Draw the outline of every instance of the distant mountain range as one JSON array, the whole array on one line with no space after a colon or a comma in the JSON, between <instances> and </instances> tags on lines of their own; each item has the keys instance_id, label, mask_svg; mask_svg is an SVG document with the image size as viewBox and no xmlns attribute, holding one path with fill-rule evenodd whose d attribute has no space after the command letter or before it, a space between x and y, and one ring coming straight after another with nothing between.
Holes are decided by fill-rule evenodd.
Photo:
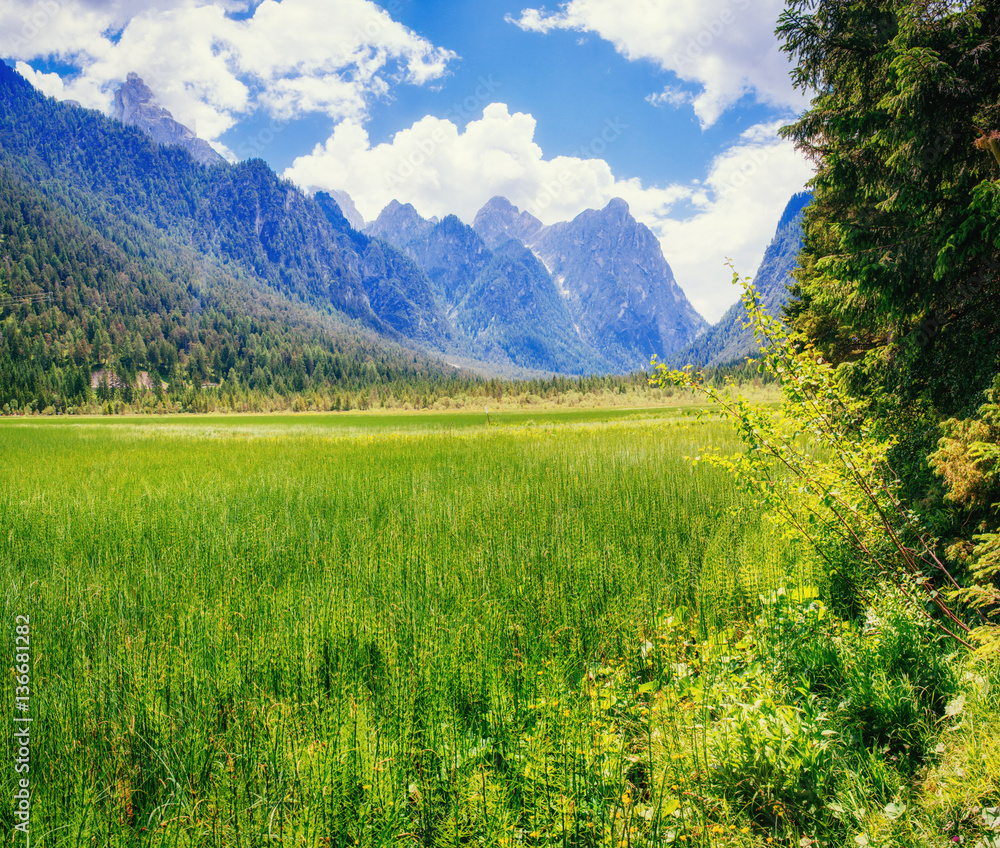
<instances>
[{"instance_id":1,"label":"distant mountain range","mask_svg":"<svg viewBox=\"0 0 1000 848\"><path fill-rule=\"evenodd\" d=\"M632 217L624 200L614 199L602 210L588 210L571 221L547 226L501 197L494 197L478 212L471 227L451 215L440 221L423 219L411 205L392 201L363 232L381 239L409 255L429 277L440 305L476 355L494 362L507 358L519 365L563 372L632 371L647 366L653 354L677 350L705 332L708 323L695 311L676 282L654 234Z\"/></svg>"},{"instance_id":2,"label":"distant mountain range","mask_svg":"<svg viewBox=\"0 0 1000 848\"><path fill-rule=\"evenodd\" d=\"M679 349L703 333L708 325L689 303L663 256L660 243L650 230L631 216L627 202L616 197L602 210L587 210L569 222L544 226L535 218L514 208L505 198L494 197L476 216L473 227L493 245L511 238L531 248L551 274L572 315L573 326L580 338L608 359L616 369L633 370L647 366L653 355Z\"/></svg>"},{"instance_id":3,"label":"distant mountain range","mask_svg":"<svg viewBox=\"0 0 1000 848\"><path fill-rule=\"evenodd\" d=\"M650 230L633 218L624 200L614 199L602 210L587 210L571 221L547 226L499 196L489 200L469 227L455 216L426 220L411 206L393 202L366 225L346 192L304 194L257 159L231 165L157 104L153 92L132 73L116 94L116 122L89 110L44 98L13 70L0 63L0 159L7 203L32 203L63 222L55 229L80 244L97 239L111 246L73 261L74 277L64 279L37 266L55 267L51 259L12 254L10 238L0 245L0 298L41 291L64 298L67 285L75 291L61 336L30 320L17 327L21 345L42 344L53 369L79 329L92 325L86 345L75 342L77 368L96 370L117 361L168 378L167 370L198 360L198 379L249 379L260 366L259 330L252 340L216 331L178 332L175 327L198 324L206 303L236 322L242 313L281 335L291 319L303 343L317 345L332 357L361 350L370 363L372 345L386 346L378 370L448 369L423 355L482 362L487 367L573 374L629 371L645 367L654 353L666 359L706 339L707 324L686 299ZM87 279L122 279L129 261L140 273L157 274L159 295L138 309L117 297L104 299L121 305L94 312ZM162 318L152 340L163 356L150 357L148 344L137 345L143 309ZM0 204L0 218L16 228L23 215ZM296 382L337 378L334 367L314 378L309 366ZM100 256L121 255L105 269ZM406 347L419 353L406 365Z\"/></svg>"}]
</instances>

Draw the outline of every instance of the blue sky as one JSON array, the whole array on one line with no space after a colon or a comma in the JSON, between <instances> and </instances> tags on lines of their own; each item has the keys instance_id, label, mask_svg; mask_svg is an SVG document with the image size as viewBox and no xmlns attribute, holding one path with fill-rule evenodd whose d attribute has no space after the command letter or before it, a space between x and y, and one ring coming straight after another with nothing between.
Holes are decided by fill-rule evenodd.
<instances>
[{"instance_id":1,"label":"blue sky","mask_svg":"<svg viewBox=\"0 0 1000 848\"><path fill-rule=\"evenodd\" d=\"M0 53L43 91L112 113L114 90L129 70L139 72L166 108L233 160L257 155L305 189L346 189L369 221L393 198L412 203L426 217L453 212L468 222L492 194L502 194L550 224L621 196L658 237L678 281L698 309L712 321L737 297L722 262L731 256L742 273L753 273L788 198L808 180L810 167L775 131L806 106L803 93L793 91L773 31L782 0L573 0L545 8L525 0L386 0L380 6L368 0L0 0Z\"/></svg>"},{"instance_id":2,"label":"blue sky","mask_svg":"<svg viewBox=\"0 0 1000 848\"><path fill-rule=\"evenodd\" d=\"M616 173L650 182L696 179L703 175L706 160L733 143L746 126L771 118L771 110L749 99L703 132L692 109L677 110L655 106L644 99L677 79L648 60L631 62L619 54L612 44L593 34L557 30L546 35L525 31L506 19L518 16L526 4L521 0L462 0L445 4L398 0L399 20L433 42L451 49L461 56L439 88L409 91L395 103L380 104L374 112L369 132L380 141L385 140L408 118L414 121L424 114L441 114L475 91L479 78L492 78L498 85L496 96L514 111L528 112L538 118L535 140L549 156L575 154L600 135L608 120L620 120L627 128L603 156Z\"/></svg>"}]
</instances>

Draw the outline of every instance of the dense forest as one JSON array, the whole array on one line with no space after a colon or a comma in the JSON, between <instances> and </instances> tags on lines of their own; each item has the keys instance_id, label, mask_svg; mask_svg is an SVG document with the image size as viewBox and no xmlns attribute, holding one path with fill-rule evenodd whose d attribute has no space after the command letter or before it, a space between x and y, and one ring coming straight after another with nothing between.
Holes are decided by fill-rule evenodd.
<instances>
[{"instance_id":1,"label":"dense forest","mask_svg":"<svg viewBox=\"0 0 1000 848\"><path fill-rule=\"evenodd\" d=\"M227 389L223 407L271 408L295 401L328 409L343 394L368 397L371 386L399 382L418 396L427 392L427 380L448 382L458 371L429 356L401 348L393 339L438 339L448 331L428 296L414 304L427 281L411 261L381 242L354 232L326 196L308 199L277 178L261 161L205 169L181 149L160 147L137 130L109 121L99 114L46 99L5 65L0 71L0 408L9 411L95 409L113 401L130 408L141 398L143 408L201 409L203 387ZM286 215L288 203L307 207Z\"/></svg>"},{"instance_id":2,"label":"dense forest","mask_svg":"<svg viewBox=\"0 0 1000 848\"><path fill-rule=\"evenodd\" d=\"M381 406L425 408L445 399L546 399L569 394L625 394L645 391L645 376L572 378L556 377L509 382L482 378L392 345L360 329L352 330L275 292L261 292L236 271L209 267L192 251L185 254L117 229L105 236L5 169L0 173L0 403L2 412L159 411L254 411L280 409L362 409Z\"/></svg>"},{"instance_id":3,"label":"dense forest","mask_svg":"<svg viewBox=\"0 0 1000 848\"><path fill-rule=\"evenodd\" d=\"M974 408L1000 369L1000 328L995 317L1000 288L1000 225L1000 82L992 70L999 49L1000 19L996 3L949 4L924 0L905 3L862 2L845 4L790 2L778 31L796 62L794 77L799 85L818 92L809 110L783 133L818 164L813 202L805 214L806 240L789 315L829 360L841 365L855 392L886 408L897 408L904 417L967 412Z\"/></svg>"},{"instance_id":4,"label":"dense forest","mask_svg":"<svg viewBox=\"0 0 1000 848\"><path fill-rule=\"evenodd\" d=\"M1000 3L979 2L956 5L925 0L902 2L815 3L797 0L789 3L778 30L796 64L795 83L817 92L808 111L783 132L817 163L813 202L805 214L805 242L792 299L786 310L790 322L836 370L845 387L862 403L876 434L892 442L888 461L901 483L904 501L936 540L948 574L942 589L953 589L974 607L994 610L1000 597L991 582L1000 561L1000 322L997 315L1000 290L1000 80L994 70L1000 57Z\"/></svg>"},{"instance_id":5,"label":"dense forest","mask_svg":"<svg viewBox=\"0 0 1000 848\"><path fill-rule=\"evenodd\" d=\"M285 297L255 291L237 275L213 268L209 286L197 259L131 240L124 231L103 236L6 171L0 172L0 270L4 286L0 309L0 409L65 411L115 400L130 406L140 391L152 395L146 400L158 405L165 397L190 409L199 409L202 387L210 386L257 397L257 405L272 396L304 395L322 387L357 393L379 383L445 379L440 364L322 319ZM102 373L105 379L92 386L93 375Z\"/></svg>"},{"instance_id":6,"label":"dense forest","mask_svg":"<svg viewBox=\"0 0 1000 848\"><path fill-rule=\"evenodd\" d=\"M1000 2L787 0L776 31L794 66L793 82L812 97L810 108L782 131L816 166L792 295L780 320L767 312L766 294L744 279L743 307L760 345L759 365L780 384L779 409L728 397L692 372L658 368L655 383L698 390L717 404L741 438L744 451L726 454L707 443L699 459L736 476L804 562L814 563L823 585L818 597L762 596L756 627L768 637L729 636L706 646L705 687L723 680L704 713L704 724L737 729L704 759L722 800L753 815L756 827L780 826L766 844L886 846L1000 845L1000 698L1000 274L1000 79ZM800 723L813 719L823 738L809 741ZM716 706L736 690L736 717ZM750 642L753 656L734 661Z\"/></svg>"}]
</instances>

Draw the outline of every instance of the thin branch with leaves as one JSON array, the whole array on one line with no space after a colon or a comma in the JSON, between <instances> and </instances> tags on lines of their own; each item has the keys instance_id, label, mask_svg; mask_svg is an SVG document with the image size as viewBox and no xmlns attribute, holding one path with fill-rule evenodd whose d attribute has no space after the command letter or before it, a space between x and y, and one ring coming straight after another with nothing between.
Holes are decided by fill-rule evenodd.
<instances>
[{"instance_id":1,"label":"thin branch with leaves","mask_svg":"<svg viewBox=\"0 0 1000 848\"><path fill-rule=\"evenodd\" d=\"M832 569L844 545L853 552L854 559L901 590L938 629L969 649L971 626L954 610L940 584L958 585L937 555L932 539L898 497L900 482L886 459L895 440L880 436L859 402L848 395L832 367L801 334L790 332L775 318L766 313L750 278L741 279L734 269L734 283L743 285L742 301L759 346L759 368L775 377L782 390L782 403L779 411L751 404L726 387L715 388L691 368L673 371L654 359L653 385L676 385L710 398L734 425L747 450L733 455L711 453L702 458L735 474L757 497L759 502L787 532L808 542Z\"/></svg>"}]
</instances>

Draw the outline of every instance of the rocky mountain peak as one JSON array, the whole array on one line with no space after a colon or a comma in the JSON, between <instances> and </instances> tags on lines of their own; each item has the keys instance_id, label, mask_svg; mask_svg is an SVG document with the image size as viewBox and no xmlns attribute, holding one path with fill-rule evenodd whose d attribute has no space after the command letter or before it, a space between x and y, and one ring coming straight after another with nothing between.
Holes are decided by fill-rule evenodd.
<instances>
[{"instance_id":1,"label":"rocky mountain peak","mask_svg":"<svg viewBox=\"0 0 1000 848\"><path fill-rule=\"evenodd\" d=\"M477 219L481 216L495 216L501 220L508 222L512 221L519 215L519 211L507 198L498 195L491 198L482 208L477 214Z\"/></svg>"},{"instance_id":2,"label":"rocky mountain peak","mask_svg":"<svg viewBox=\"0 0 1000 848\"><path fill-rule=\"evenodd\" d=\"M521 212L503 197L493 197L477 214L473 227L492 251L513 240L527 246L551 275L573 319L573 325L580 338L620 370L631 370L647 366L653 353L662 356L691 343L708 325L695 311L676 282L655 235L631 215L627 202L621 198L611 199L603 209L586 209L571 221L545 225L526 212Z\"/></svg>"},{"instance_id":3,"label":"rocky mountain peak","mask_svg":"<svg viewBox=\"0 0 1000 848\"><path fill-rule=\"evenodd\" d=\"M601 212L607 217L613 217L619 219L624 219L630 216L630 209L628 203L622 198L617 197L610 200Z\"/></svg>"},{"instance_id":4,"label":"rocky mountain peak","mask_svg":"<svg viewBox=\"0 0 1000 848\"><path fill-rule=\"evenodd\" d=\"M690 343L707 328L707 323L693 308L676 282L658 240L646 226L636 221L624 200L615 197L602 210L586 210L571 221L545 227L530 246L557 280L584 339L623 369L630 370L647 366L653 353L661 357Z\"/></svg>"},{"instance_id":5,"label":"rocky mountain peak","mask_svg":"<svg viewBox=\"0 0 1000 848\"><path fill-rule=\"evenodd\" d=\"M205 141L197 137L192 130L176 121L170 112L156 103L154 93L134 71L129 72L124 83L115 91L115 117L125 125L137 127L157 142L164 145L178 145L183 147L202 165L222 164L226 160Z\"/></svg>"},{"instance_id":6,"label":"rocky mountain peak","mask_svg":"<svg viewBox=\"0 0 1000 848\"><path fill-rule=\"evenodd\" d=\"M333 189L328 192L337 204L346 220L347 220L352 228L360 232L365 228L365 221L356 207L351 197L346 191Z\"/></svg>"},{"instance_id":7,"label":"rocky mountain peak","mask_svg":"<svg viewBox=\"0 0 1000 848\"><path fill-rule=\"evenodd\" d=\"M803 192L792 196L779 221L775 235L765 252L754 278L754 284L765 311L775 317L780 316L782 308L790 298L789 286L795 282L791 274L797 266L803 240L803 216L812 198L811 192ZM689 347L675 354L672 360L673 366L680 367L688 364L714 366L739 361L756 352L759 346L748 324L748 316L742 302L738 300L710 330Z\"/></svg>"},{"instance_id":8,"label":"rocky mountain peak","mask_svg":"<svg viewBox=\"0 0 1000 848\"><path fill-rule=\"evenodd\" d=\"M142 109L144 105L152 103L154 96L152 91L134 71L128 73L125 83L115 92L115 115L117 119L128 125L136 125L141 118Z\"/></svg>"},{"instance_id":9,"label":"rocky mountain peak","mask_svg":"<svg viewBox=\"0 0 1000 848\"><path fill-rule=\"evenodd\" d=\"M395 198L382 210L376 220L366 225L363 231L368 235L382 239L401 249L433 228L435 222L423 219L411 203L402 204Z\"/></svg>"},{"instance_id":10,"label":"rocky mountain peak","mask_svg":"<svg viewBox=\"0 0 1000 848\"><path fill-rule=\"evenodd\" d=\"M518 239L526 244L533 240L543 228L542 223L528 212L522 212L506 198L501 196L494 196L478 212L473 223L473 228L490 248L494 249L510 239Z\"/></svg>"},{"instance_id":11,"label":"rocky mountain peak","mask_svg":"<svg viewBox=\"0 0 1000 848\"><path fill-rule=\"evenodd\" d=\"M626 201L620 198L612 198L603 209L588 209L578 215L572 222L578 226L586 229L595 236L599 233L621 232L639 227L645 229L644 225L639 224L631 214L630 209Z\"/></svg>"}]
</instances>

